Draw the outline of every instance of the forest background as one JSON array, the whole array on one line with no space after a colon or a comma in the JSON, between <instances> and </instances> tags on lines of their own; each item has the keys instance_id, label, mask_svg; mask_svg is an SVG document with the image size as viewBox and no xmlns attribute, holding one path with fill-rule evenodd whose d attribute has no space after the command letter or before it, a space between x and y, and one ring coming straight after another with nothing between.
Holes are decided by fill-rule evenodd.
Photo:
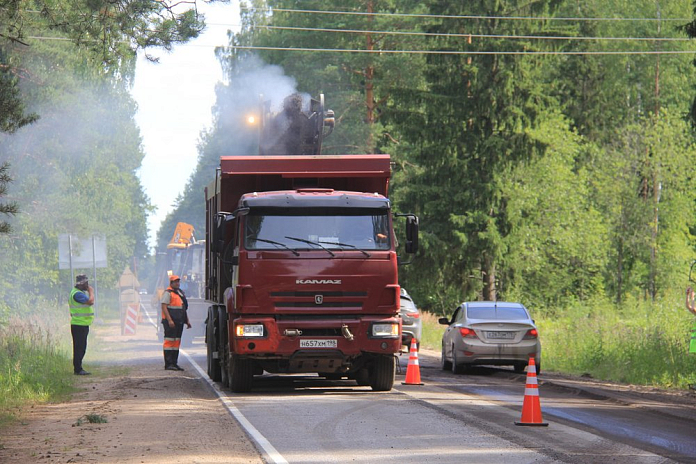
<instances>
[{"instance_id":1,"label":"forest background","mask_svg":"<svg viewBox=\"0 0 696 464\"><path fill-rule=\"evenodd\" d=\"M694 4L689 0L540 0L532 1L352 0L331 5L317 0L243 1L241 33L230 36L230 46L217 50L227 80L218 86L213 128L201 133L197 166L158 234L158 247L165 245L179 220L204 231L203 188L211 181L220 156L252 153L258 136L242 117L258 107L260 93L279 103L290 92L326 96L327 106L336 112L336 130L325 142L323 153L390 153L395 164L390 188L394 209L420 216L421 236L417 265L401 267L401 281L422 309L448 316L460 301L480 299L519 300L532 310L543 328L547 366L580 371L593 364L609 371L632 362L641 345L656 353L642 364L672 363L657 374L663 384L682 385L695 380L696 364L686 356L690 319L682 304L690 266L696 256L696 200L694 132ZM140 0L119 4L97 1L44 3L4 0L0 5L0 163L4 168L0 196L9 230L0 236L0 328L15 318L60 319L65 313L70 272L58 270L58 235L105 235L110 267L98 270L99 281L112 288L126 266L138 261L141 281L151 277L155 257L147 247L146 218L152 207L136 174L144 156L130 91L136 48L170 46L196 36L203 24L193 12L174 17L163 2ZM553 352L574 340L587 344L579 361Z\"/></svg>"}]
</instances>

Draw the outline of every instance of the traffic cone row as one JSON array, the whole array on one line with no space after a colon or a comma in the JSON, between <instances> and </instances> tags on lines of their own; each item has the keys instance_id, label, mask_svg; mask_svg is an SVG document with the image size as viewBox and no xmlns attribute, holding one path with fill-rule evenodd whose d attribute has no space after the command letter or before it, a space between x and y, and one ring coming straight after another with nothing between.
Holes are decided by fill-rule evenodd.
<instances>
[{"instance_id":1,"label":"traffic cone row","mask_svg":"<svg viewBox=\"0 0 696 464\"><path fill-rule=\"evenodd\" d=\"M521 420L514 425L527 426L548 426L548 423L543 422L541 410L535 361L533 357L531 357L528 365L524 400L523 404Z\"/></svg>"},{"instance_id":2,"label":"traffic cone row","mask_svg":"<svg viewBox=\"0 0 696 464\"><path fill-rule=\"evenodd\" d=\"M421 381L417 347L417 342L414 337L411 342L409 359L407 369L405 381L401 383L404 385L424 385Z\"/></svg>"}]
</instances>

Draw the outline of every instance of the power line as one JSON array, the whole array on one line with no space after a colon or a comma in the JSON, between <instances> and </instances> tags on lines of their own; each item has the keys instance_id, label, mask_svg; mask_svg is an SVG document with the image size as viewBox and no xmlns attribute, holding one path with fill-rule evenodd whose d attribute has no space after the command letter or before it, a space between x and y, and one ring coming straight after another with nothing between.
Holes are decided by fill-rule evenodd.
<instances>
[{"instance_id":1,"label":"power line","mask_svg":"<svg viewBox=\"0 0 696 464\"><path fill-rule=\"evenodd\" d=\"M378 50L356 49L336 49L314 48L288 47L256 46L235 46L226 47L231 49L256 50L292 51L313 52L329 52L385 54L421 54L444 55L667 55L694 54L696 51L673 50L669 51L562 51L460 51L438 50Z\"/></svg>"},{"instance_id":2,"label":"power line","mask_svg":"<svg viewBox=\"0 0 696 464\"><path fill-rule=\"evenodd\" d=\"M632 18L586 17L539 17L517 16L500 16L478 15L449 15L427 14L388 13L345 11L315 10L291 9L280 8L258 9L245 7L240 8L244 10L293 13L314 14L347 15L372 16L399 17L433 18L444 19L464 19L509 20L531 20L554 21L692 21L694 18Z\"/></svg>"},{"instance_id":3,"label":"power line","mask_svg":"<svg viewBox=\"0 0 696 464\"><path fill-rule=\"evenodd\" d=\"M579 36L555 36L521 35L485 34L445 33L412 32L406 31L386 31L364 30L341 29L319 28L314 28L287 26L256 25L254 28L259 28L277 30L308 31L311 32L336 32L366 34L387 35L424 36L432 37L473 38L491 38L514 39L553 40L598 40L621 41L688 41L692 39L681 37L601 37ZM220 26L223 24L214 24Z\"/></svg>"}]
</instances>

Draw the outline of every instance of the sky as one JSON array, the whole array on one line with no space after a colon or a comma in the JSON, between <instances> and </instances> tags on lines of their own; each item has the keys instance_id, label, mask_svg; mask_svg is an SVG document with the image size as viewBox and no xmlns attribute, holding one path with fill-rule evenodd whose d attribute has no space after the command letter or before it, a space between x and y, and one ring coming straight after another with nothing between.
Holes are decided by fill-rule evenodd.
<instances>
[{"instance_id":1,"label":"sky","mask_svg":"<svg viewBox=\"0 0 696 464\"><path fill-rule=\"evenodd\" d=\"M222 80L222 70L214 54L215 47L228 44L227 31L237 32L240 20L238 2L234 0L228 3L205 4L199 1L199 10L205 14L207 26L205 31L196 39L184 45L178 45L170 52L163 50L150 50L148 54L160 57L159 63L151 63L140 53L138 57L134 83L131 93L138 105L136 121L140 128L145 156L139 172L141 183L150 201L157 209L148 219L148 242L151 248L155 246L155 237L161 222L173 208L174 201L183 190L196 165L198 156L197 145L201 131L212 127L212 115L211 108L215 102L215 85Z\"/></svg>"}]
</instances>

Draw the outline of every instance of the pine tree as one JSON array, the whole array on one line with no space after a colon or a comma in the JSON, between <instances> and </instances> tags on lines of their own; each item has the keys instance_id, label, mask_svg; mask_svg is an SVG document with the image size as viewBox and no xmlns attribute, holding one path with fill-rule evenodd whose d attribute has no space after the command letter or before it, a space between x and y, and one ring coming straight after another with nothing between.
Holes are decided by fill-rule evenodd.
<instances>
[{"instance_id":1,"label":"pine tree","mask_svg":"<svg viewBox=\"0 0 696 464\"><path fill-rule=\"evenodd\" d=\"M8 162L4 162L0 167L0 198L4 197L7 193L8 184L13 180L9 174L9 169L10 165ZM15 215L19 212L19 208L16 202L11 202L7 203L0 203L0 214L7 215ZM0 234L6 234L11 231L11 227L9 223L5 221L0 221Z\"/></svg>"}]
</instances>

